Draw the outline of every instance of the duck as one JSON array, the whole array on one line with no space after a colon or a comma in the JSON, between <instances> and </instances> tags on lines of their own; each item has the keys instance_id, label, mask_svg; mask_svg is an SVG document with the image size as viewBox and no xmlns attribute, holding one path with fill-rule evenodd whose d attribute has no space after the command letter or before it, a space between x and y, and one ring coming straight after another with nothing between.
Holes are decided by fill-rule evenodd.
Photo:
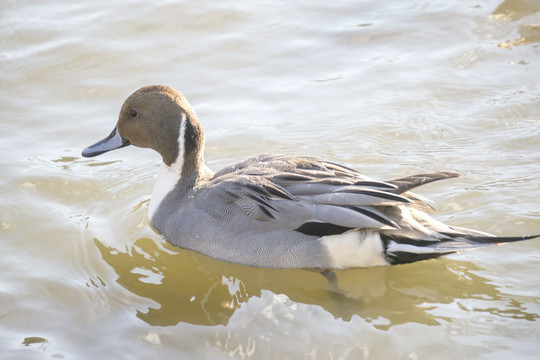
<instances>
[{"instance_id":1,"label":"duck","mask_svg":"<svg viewBox=\"0 0 540 360\"><path fill-rule=\"evenodd\" d=\"M161 85L153 85L140 88L129 96L122 105L116 126L108 136L83 150L82 157L92 157L131 145L155 150L161 155L162 163L151 194L148 215L150 225L169 242L181 248L189 249L223 261L256 267L273 268L336 269L406 264L490 245L531 239L539 236L498 237L488 233L442 223L431 216L434 210L425 199L410 190L432 182L459 176L456 172L438 172L414 175L387 181L376 180L344 165L304 156L261 154L227 166L216 173L207 167L204 160L204 134L197 116L185 97L173 88Z\"/></svg>"}]
</instances>

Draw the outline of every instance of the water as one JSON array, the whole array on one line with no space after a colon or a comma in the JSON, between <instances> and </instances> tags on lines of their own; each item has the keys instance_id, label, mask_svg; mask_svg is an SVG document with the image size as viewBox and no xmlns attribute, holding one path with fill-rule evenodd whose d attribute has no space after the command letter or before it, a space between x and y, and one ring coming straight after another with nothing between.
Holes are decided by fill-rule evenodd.
<instances>
[{"instance_id":1,"label":"water","mask_svg":"<svg viewBox=\"0 0 540 360\"><path fill-rule=\"evenodd\" d=\"M148 199L160 159L154 153L130 147L93 159L81 159L80 150L110 133L124 98L141 86L158 83L175 87L189 99L199 116L207 137L206 160L213 169L261 152L310 155L344 163L374 177L388 179L425 171L459 171L463 177L427 186L418 192L434 200L441 220L502 235L540 233L540 213L540 3L534 0L428 1L257 2L243 1L75 1L63 4L35 1L0 1L0 159L1 175L0 236L0 357L4 359L66 358L135 359L171 358L388 359L512 358L535 359L540 349L540 241L529 241L403 266L338 271L338 288L332 288L320 274L299 270L264 270L223 263L167 244L147 226Z\"/></svg>"}]
</instances>

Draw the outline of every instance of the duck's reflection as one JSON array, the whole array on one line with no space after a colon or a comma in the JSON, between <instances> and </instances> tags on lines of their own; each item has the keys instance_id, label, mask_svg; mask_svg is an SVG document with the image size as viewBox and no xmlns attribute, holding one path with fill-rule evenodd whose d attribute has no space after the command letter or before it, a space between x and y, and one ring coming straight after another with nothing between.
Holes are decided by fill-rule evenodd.
<instances>
[{"instance_id":1,"label":"duck's reflection","mask_svg":"<svg viewBox=\"0 0 540 360\"><path fill-rule=\"evenodd\" d=\"M221 262L193 252L177 248L167 243L157 243L153 240L140 238L128 252L121 252L105 245L96 238L95 242L104 259L118 274L118 283L137 295L154 300L159 305L144 312L138 312L137 316L151 325L168 326L184 322L203 325L227 324L232 314L252 297L260 297L263 291L286 295L293 302L320 306L337 318L347 321L356 314L380 329L387 329L395 325L412 322L438 326L445 316L434 315L432 311L438 304L449 304L459 300L477 299L489 303L484 309L475 307L474 311L485 311L500 316L534 320L540 316L526 312L519 301L504 298L489 281L475 274L480 270L470 263L442 259L401 266L391 266L339 271L333 272L335 279L314 271L298 270L262 269ZM501 300L505 302L504 310L492 304L500 304Z\"/></svg>"}]
</instances>

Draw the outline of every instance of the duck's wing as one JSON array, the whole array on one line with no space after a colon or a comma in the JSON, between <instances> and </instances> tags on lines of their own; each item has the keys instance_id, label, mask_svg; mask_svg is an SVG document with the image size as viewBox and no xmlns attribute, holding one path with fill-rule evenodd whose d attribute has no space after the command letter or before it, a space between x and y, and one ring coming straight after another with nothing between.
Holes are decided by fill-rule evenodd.
<instances>
[{"instance_id":1,"label":"duck's wing","mask_svg":"<svg viewBox=\"0 0 540 360\"><path fill-rule=\"evenodd\" d=\"M413 203L410 199L397 193L398 186L369 178L349 168L336 164L303 157L263 155L228 167L217 173L212 180L199 188L193 204L213 217L225 222L234 218L234 227L236 231L271 231L278 228L295 231L314 236L321 236L345 232L351 229L367 228L374 229L398 229L400 226L386 214L386 208Z\"/></svg>"},{"instance_id":2,"label":"duck's wing","mask_svg":"<svg viewBox=\"0 0 540 360\"><path fill-rule=\"evenodd\" d=\"M287 191L283 188L269 181L261 176L236 175L223 175L197 188L192 203L196 207L213 217L225 223L241 214L245 217L244 227L249 222L268 222L278 219L281 214L279 210L276 206L281 202L290 202L295 203L297 200ZM237 225L242 228L242 223Z\"/></svg>"}]
</instances>

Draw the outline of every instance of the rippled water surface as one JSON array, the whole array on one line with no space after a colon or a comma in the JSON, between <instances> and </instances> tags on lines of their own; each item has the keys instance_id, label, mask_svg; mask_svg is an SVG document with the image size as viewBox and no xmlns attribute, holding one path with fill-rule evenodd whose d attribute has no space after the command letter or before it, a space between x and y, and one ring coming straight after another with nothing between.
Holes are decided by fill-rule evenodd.
<instances>
[{"instance_id":1,"label":"rippled water surface","mask_svg":"<svg viewBox=\"0 0 540 360\"><path fill-rule=\"evenodd\" d=\"M540 348L540 241L527 241L409 265L338 271L336 287L319 274L301 270L263 270L224 263L169 245L147 225L148 200L160 159L149 151L130 147L92 159L81 159L80 150L110 133L126 95L146 84L167 84L180 90L196 109L207 136L206 160L213 169L261 152L311 155L344 163L376 178L389 179L424 171L459 171L463 177L427 186L418 192L434 200L441 220L502 235L540 233L540 4L537 0L421 1L142 1L5 1L0 1L0 335L0 359L223 359L227 358L318 359L510 359L537 359Z\"/></svg>"}]
</instances>

